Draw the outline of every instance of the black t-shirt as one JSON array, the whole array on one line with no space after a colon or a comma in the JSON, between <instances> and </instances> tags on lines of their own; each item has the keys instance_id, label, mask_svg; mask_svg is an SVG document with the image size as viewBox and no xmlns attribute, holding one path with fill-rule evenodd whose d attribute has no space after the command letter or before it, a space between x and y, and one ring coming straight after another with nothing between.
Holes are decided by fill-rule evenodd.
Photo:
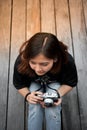
<instances>
[{"instance_id":1,"label":"black t-shirt","mask_svg":"<svg viewBox=\"0 0 87 130\"><path fill-rule=\"evenodd\" d=\"M60 83L61 85L65 84L66 85L70 85L68 86L75 87L77 84L78 80L76 66L73 58L68 52L68 60L67 64L62 64L61 71L59 73L53 74L49 72L45 75L48 76L50 79L50 81L56 81ZM42 77L37 75L34 77L33 78L28 76L29 75L22 74L18 72L18 66L20 62L20 56L18 56L15 62L14 67L13 79L13 83L16 89L21 89L25 87L28 87L29 88L30 83L35 81L39 78Z\"/></svg>"}]
</instances>

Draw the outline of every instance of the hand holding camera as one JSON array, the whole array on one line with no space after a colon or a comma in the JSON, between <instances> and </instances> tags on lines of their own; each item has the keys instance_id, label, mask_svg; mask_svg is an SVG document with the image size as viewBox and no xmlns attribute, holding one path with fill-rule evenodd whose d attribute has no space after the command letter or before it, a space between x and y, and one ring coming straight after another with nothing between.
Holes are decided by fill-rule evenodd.
<instances>
[{"instance_id":1,"label":"hand holding camera","mask_svg":"<svg viewBox=\"0 0 87 130\"><path fill-rule=\"evenodd\" d=\"M46 107L51 107L55 104L56 105L58 101L59 97L60 99L59 93L55 92L51 93L52 92L47 92L42 95L40 94L37 94L37 96L43 98L44 104Z\"/></svg>"},{"instance_id":2,"label":"hand holding camera","mask_svg":"<svg viewBox=\"0 0 87 130\"><path fill-rule=\"evenodd\" d=\"M44 100L42 99L44 98L42 98L36 95L42 95L43 93L39 91L36 92L28 92L30 93L26 94L25 99L26 101L32 104L36 104Z\"/></svg>"},{"instance_id":3,"label":"hand holding camera","mask_svg":"<svg viewBox=\"0 0 87 130\"><path fill-rule=\"evenodd\" d=\"M49 84L51 83L55 83L57 81L51 81L50 78L50 76L49 78L46 74L45 76L41 77L36 80L37 83L41 85L41 86L38 90L38 92L41 88L45 87L44 88L46 92L46 88L48 88L54 91L55 92L47 92L42 95L43 94L37 94L37 96L43 98L44 104L46 107L50 107L54 105L59 105L60 104L62 100L61 101L60 95L56 89L55 88L51 88ZM41 103L42 105L43 107L43 102Z\"/></svg>"}]
</instances>

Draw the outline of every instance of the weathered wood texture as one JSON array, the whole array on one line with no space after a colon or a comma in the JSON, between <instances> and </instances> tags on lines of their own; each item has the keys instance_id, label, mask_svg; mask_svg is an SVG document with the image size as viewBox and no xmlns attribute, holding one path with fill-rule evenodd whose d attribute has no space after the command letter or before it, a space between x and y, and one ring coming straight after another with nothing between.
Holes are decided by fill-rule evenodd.
<instances>
[{"instance_id":1,"label":"weathered wood texture","mask_svg":"<svg viewBox=\"0 0 87 130\"><path fill-rule=\"evenodd\" d=\"M26 38L28 39L34 34L37 32L40 32L40 1L38 0L27 0L27 4L26 15L27 13L26 18L26 23L27 21L26 28L26 35L27 33Z\"/></svg>"},{"instance_id":2,"label":"weathered wood texture","mask_svg":"<svg viewBox=\"0 0 87 130\"><path fill-rule=\"evenodd\" d=\"M41 31L44 32L48 32L56 34L55 33L55 21L54 8L54 1L52 0L48 1L50 0L43 0L45 1L41 0Z\"/></svg>"},{"instance_id":3,"label":"weathered wood texture","mask_svg":"<svg viewBox=\"0 0 87 130\"><path fill-rule=\"evenodd\" d=\"M78 85L74 88L72 92L71 92L65 96L64 95L62 106L63 106L62 113L62 122L63 130L86 130L87 128L87 93L86 95L87 87L87 82L86 84L87 78L87 34L87 0L0 0L0 130L27 130L27 117L26 110L24 104L24 99L17 91L13 86L12 80L14 62L18 54L18 52L19 48L24 41L28 39L34 34L39 31L46 32L50 32L57 35L58 39L68 45L69 49L69 51L73 56L75 60L78 72L79 82L78 80Z\"/></svg>"},{"instance_id":4,"label":"weathered wood texture","mask_svg":"<svg viewBox=\"0 0 87 130\"><path fill-rule=\"evenodd\" d=\"M84 21L84 12L82 4L82 1L80 0L72 0L74 1L70 1L70 5L71 21L72 31L73 45L74 55L78 71L79 80L77 89L78 97L79 109L81 125L82 130L86 130L87 128L87 108L86 110L87 104L87 92L86 94L87 86L86 82L87 80L87 38L85 24L86 21Z\"/></svg>"},{"instance_id":5,"label":"weathered wood texture","mask_svg":"<svg viewBox=\"0 0 87 130\"><path fill-rule=\"evenodd\" d=\"M57 35L61 41L63 41L65 44L66 42L69 48L69 52L73 55L73 48L71 29L71 24L70 26L71 22L70 24L71 19L70 14L70 10L69 3L67 3L67 0L61 0L60 2L57 0L55 1L56 17L56 21ZM72 92L71 92L65 96L64 95L62 106L63 106L62 113L62 114L63 130L68 130L66 129L71 130L80 130L79 112L78 105L77 96L77 92L75 87ZM73 123L73 119L77 119L76 123L75 120ZM69 125L68 123L69 121Z\"/></svg>"},{"instance_id":6,"label":"weathered wood texture","mask_svg":"<svg viewBox=\"0 0 87 130\"><path fill-rule=\"evenodd\" d=\"M7 112L8 96L8 89L9 85L8 87L9 83L8 85L9 79L9 56L10 40L10 28L11 12L11 2L12 1L8 0L5 2L5 0L1 1L3 2L0 1L0 129L5 130L6 125L7 121Z\"/></svg>"},{"instance_id":7,"label":"weathered wood texture","mask_svg":"<svg viewBox=\"0 0 87 130\"><path fill-rule=\"evenodd\" d=\"M11 47L9 51L10 51L10 62L9 83L9 89L8 106L7 123L7 130L16 130L21 129L19 130L24 130L24 101L22 97L22 96L19 95L16 90L13 86L13 82L12 84L13 79L12 74L13 76L13 70L14 62L18 54L19 46L21 46L21 45L25 40L25 10L26 6L25 5L25 0L17 1L19 0L14 0L12 3L11 7L12 9L11 27Z\"/></svg>"}]
</instances>

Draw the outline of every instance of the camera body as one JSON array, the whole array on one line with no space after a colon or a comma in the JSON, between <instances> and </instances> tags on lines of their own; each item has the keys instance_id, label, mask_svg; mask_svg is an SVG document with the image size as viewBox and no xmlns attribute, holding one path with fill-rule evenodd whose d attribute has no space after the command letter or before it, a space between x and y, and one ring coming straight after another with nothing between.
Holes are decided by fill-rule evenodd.
<instances>
[{"instance_id":1,"label":"camera body","mask_svg":"<svg viewBox=\"0 0 87 130\"><path fill-rule=\"evenodd\" d=\"M34 81L36 81L36 83L40 84L41 87L36 91L38 91L42 88L44 88L44 93L45 91L46 93L45 93L42 95L35 94L38 96L42 98L43 98L44 103L46 107L50 107L53 106L54 102L57 102L58 100L59 97L60 99L60 95L58 91L57 93L57 90L53 88L51 88L49 84L58 82L55 80L51 80L49 76L45 75L41 77L40 77ZM47 92L46 91L46 88L50 88L48 89L52 90L51 92ZM56 91L54 92L52 92L52 91Z\"/></svg>"},{"instance_id":2,"label":"camera body","mask_svg":"<svg viewBox=\"0 0 87 130\"><path fill-rule=\"evenodd\" d=\"M43 98L45 106L48 107L49 107L53 106L54 102L57 102L58 100L58 94L56 92L50 93L52 92L47 92L42 95L36 95Z\"/></svg>"}]
</instances>

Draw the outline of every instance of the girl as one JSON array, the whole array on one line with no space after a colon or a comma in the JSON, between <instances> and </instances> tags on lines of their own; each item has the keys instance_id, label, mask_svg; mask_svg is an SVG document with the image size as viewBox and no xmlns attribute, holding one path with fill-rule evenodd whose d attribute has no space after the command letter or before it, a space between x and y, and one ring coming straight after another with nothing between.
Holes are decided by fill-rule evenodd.
<instances>
[{"instance_id":1,"label":"girl","mask_svg":"<svg viewBox=\"0 0 87 130\"><path fill-rule=\"evenodd\" d=\"M45 33L41 32L39 33L38 33L33 36L21 46L19 55L16 60L14 67L13 82L14 85L18 91L25 99L28 103L29 104L28 111L28 130L42 130L42 126L44 114L45 114L46 126L46 130L61 130L61 105L62 101L61 97L68 93L74 87L77 85L77 72L76 67L74 61L72 57L68 52L67 50L67 46L62 43L62 42L58 40L56 36L50 33ZM57 95L58 95L58 99L57 102L53 101L53 105L49 107L47 107L43 99L43 95L44 93L48 93L48 95L54 93L54 90Z\"/></svg>"}]
</instances>

